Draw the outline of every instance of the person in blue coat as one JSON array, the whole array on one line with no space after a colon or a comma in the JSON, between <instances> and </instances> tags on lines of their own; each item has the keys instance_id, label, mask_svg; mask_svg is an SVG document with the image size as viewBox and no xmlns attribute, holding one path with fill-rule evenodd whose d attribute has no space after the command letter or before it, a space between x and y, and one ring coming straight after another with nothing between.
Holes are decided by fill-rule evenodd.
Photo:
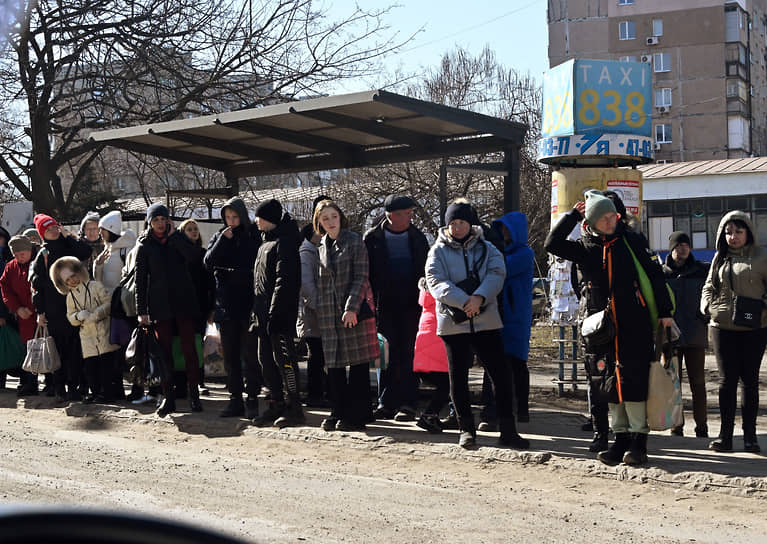
<instances>
[{"instance_id":1,"label":"person in blue coat","mask_svg":"<svg viewBox=\"0 0 767 544\"><path fill-rule=\"evenodd\" d=\"M492 222L491 227L499 240L503 240L502 249L506 270L506 275L502 292L499 301L503 323L502 335L505 361L509 368L513 379L514 404L518 422L529 422L529 371L527 365L532 322L532 286L534 271L534 251L527 245L528 237L528 222L525 214L515 210ZM486 386L483 380L483 408L479 430L493 430L495 415L495 400L490 387Z\"/></svg>"}]
</instances>

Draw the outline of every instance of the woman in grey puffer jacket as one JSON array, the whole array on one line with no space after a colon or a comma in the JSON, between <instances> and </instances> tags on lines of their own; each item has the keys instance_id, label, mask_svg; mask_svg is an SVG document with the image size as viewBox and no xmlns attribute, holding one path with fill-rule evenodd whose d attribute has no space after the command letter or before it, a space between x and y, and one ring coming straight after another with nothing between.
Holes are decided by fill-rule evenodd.
<instances>
[{"instance_id":1,"label":"woman in grey puffer jacket","mask_svg":"<svg viewBox=\"0 0 767 544\"><path fill-rule=\"evenodd\" d=\"M759 371L767 340L767 312L763 311L767 299L767 251L760 247L749 215L741 211L731 211L722 218L717 231L716 252L702 292L700 312L711 317L710 324L714 350L720 375L719 400L722 424L719 437L708 446L715 451L728 452L733 450L732 440L737 399L738 382L743 381L742 408L742 423L745 451L760 452L756 436L756 422L759 405ZM762 300L759 319L754 328L733 324L734 296Z\"/></svg>"},{"instance_id":2,"label":"woman in grey puffer jacket","mask_svg":"<svg viewBox=\"0 0 767 544\"><path fill-rule=\"evenodd\" d=\"M442 338L448 355L451 395L461 432L459 445L466 448L474 447L476 432L469 399L468 376L475 352L485 367L493 383L499 419L500 444L522 449L529 447L529 442L517 434L513 411L513 395L512 378L505 363L501 333L503 325L497 307L497 295L501 291L505 277L505 265L503 257L495 247L484 240L481 228L471 226L473 211L468 203L452 203L445 213L446 228L440 229L437 240L430 250L427 260L425 276L429 291L437 302L437 334ZM470 292L457 286L472 274L479 285ZM461 321L451 314L461 310L468 319Z\"/></svg>"}]
</instances>

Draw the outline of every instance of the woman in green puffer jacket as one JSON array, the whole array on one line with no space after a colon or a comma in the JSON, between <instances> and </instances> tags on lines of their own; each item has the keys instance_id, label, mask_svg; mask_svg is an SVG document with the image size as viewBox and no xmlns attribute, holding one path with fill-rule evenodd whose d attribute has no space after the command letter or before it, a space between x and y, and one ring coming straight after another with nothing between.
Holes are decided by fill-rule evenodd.
<instances>
[{"instance_id":1,"label":"woman in green puffer jacket","mask_svg":"<svg viewBox=\"0 0 767 544\"><path fill-rule=\"evenodd\" d=\"M763 310L767 297L767 251L758 245L755 230L748 214L741 211L731 211L723 217L717 230L716 251L702 294L701 312L709 316L714 350L720 375L719 400L722 424L719 437L708 446L715 451L728 452L733 450L732 440L736 407L738 382L743 381L742 408L742 423L745 451L760 452L756 436L756 419L759 406L759 394L758 383L760 366L767 342L767 313ZM733 319L735 296L762 300L755 327L736 325Z\"/></svg>"}]
</instances>

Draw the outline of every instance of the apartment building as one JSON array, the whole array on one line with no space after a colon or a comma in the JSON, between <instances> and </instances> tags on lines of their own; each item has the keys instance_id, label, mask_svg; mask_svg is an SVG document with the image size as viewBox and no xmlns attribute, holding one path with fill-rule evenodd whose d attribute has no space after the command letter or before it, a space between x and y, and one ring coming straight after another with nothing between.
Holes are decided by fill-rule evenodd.
<instances>
[{"instance_id":1,"label":"apartment building","mask_svg":"<svg viewBox=\"0 0 767 544\"><path fill-rule=\"evenodd\" d=\"M551 68L572 58L587 58L648 62L651 66L653 89L653 129L656 161L660 163L720 159L733 159L767 154L767 0L548 0L549 60Z\"/></svg>"}]
</instances>

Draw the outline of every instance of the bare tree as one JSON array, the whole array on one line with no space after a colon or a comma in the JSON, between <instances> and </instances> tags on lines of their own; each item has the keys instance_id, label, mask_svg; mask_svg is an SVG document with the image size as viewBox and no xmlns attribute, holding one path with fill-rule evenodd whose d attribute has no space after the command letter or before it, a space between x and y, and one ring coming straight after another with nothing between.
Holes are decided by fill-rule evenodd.
<instances>
[{"instance_id":1,"label":"bare tree","mask_svg":"<svg viewBox=\"0 0 767 544\"><path fill-rule=\"evenodd\" d=\"M0 106L3 137L0 141L0 169L16 191L35 203L35 209L66 217L73 200L80 195L83 178L103 148L86 138L91 130L155 122L230 109L253 107L302 95L323 93L333 81L372 73L379 58L396 47L381 19L388 10L367 11L357 7L341 20L333 21L310 0L39 0L29 1L19 23L10 30L8 52L0 60ZM73 175L66 185L58 174L65 163L72 166Z\"/></svg>"},{"instance_id":2,"label":"bare tree","mask_svg":"<svg viewBox=\"0 0 767 544\"><path fill-rule=\"evenodd\" d=\"M520 153L521 209L528 217L530 228L530 243L542 263L547 262L542 245L549 227L550 215L550 181L548 169L536 162L536 144L540 136L541 89L533 78L501 65L488 47L475 57L460 48L444 55L439 67L428 72L423 80L412 83L403 89L406 94L426 100L488 114L505 119L525 123L529 127ZM445 159L356 170L346 173L347 190L338 188L337 192L345 210L355 210L350 219L360 229L364 228L389 193L402 193L412 195L419 204L416 220L426 232L435 233L440 221L440 194L437 190L441 168L449 162ZM446 197L448 201L465 196L472 201L482 220L488 221L503 214L503 181L502 177L447 171ZM450 158L449 164L485 162L498 162L502 160L500 152L485 155Z\"/></svg>"}]
</instances>

